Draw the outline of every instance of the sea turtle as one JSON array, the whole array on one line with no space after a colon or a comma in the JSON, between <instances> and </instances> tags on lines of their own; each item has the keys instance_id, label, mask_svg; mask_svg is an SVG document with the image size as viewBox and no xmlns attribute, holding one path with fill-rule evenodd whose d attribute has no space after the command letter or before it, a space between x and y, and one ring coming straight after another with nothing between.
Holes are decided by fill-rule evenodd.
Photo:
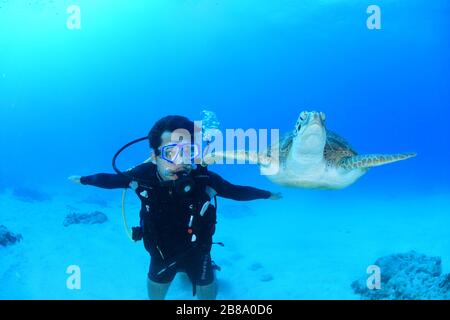
<instances>
[{"instance_id":1,"label":"sea turtle","mask_svg":"<svg viewBox=\"0 0 450 320\"><path fill-rule=\"evenodd\" d=\"M260 165L261 174L265 175L274 183L285 186L302 188L342 189L353 183L372 167L378 166L414 157L416 153L392 154L375 154L359 155L342 137L325 128L325 113L316 111L301 111L293 131L288 133L267 151L258 153L249 151L239 151L213 152L204 156L205 163L210 164L224 158L236 160L247 160Z\"/></svg>"}]
</instances>

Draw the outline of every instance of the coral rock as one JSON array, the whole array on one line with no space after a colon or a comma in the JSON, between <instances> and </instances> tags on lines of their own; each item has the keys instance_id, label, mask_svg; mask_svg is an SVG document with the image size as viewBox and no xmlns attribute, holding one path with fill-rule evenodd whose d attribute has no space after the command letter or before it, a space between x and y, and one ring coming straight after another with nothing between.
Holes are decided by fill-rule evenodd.
<instances>
[{"instance_id":1,"label":"coral rock","mask_svg":"<svg viewBox=\"0 0 450 320\"><path fill-rule=\"evenodd\" d=\"M21 240L22 240L22 236L19 234L15 234L10 232L5 226L1 225L0 226L0 246L4 246L4 247L15 244Z\"/></svg>"},{"instance_id":2,"label":"coral rock","mask_svg":"<svg viewBox=\"0 0 450 320\"><path fill-rule=\"evenodd\" d=\"M375 300L379 299L394 300L419 300L434 299L432 300L450 299L450 274L442 274L441 260L440 257L430 257L413 251L402 254L395 254L379 258L374 264L380 268L381 289L368 289L366 281L370 275L366 275L359 280L353 282L351 286L355 293L359 294L362 299L366 299Z\"/></svg>"},{"instance_id":3,"label":"coral rock","mask_svg":"<svg viewBox=\"0 0 450 320\"><path fill-rule=\"evenodd\" d=\"M100 224L104 223L108 220L107 216L103 213L99 211L94 211L94 212L86 214L74 213L69 214L65 219L63 223L63 225L67 227L68 226L74 224Z\"/></svg>"}]
</instances>

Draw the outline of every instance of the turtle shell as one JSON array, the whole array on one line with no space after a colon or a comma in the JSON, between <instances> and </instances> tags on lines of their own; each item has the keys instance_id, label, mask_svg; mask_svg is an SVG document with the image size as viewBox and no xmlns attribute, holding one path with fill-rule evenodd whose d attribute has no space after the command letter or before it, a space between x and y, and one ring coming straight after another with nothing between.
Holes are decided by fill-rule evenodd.
<instances>
[{"instance_id":1,"label":"turtle shell","mask_svg":"<svg viewBox=\"0 0 450 320\"><path fill-rule=\"evenodd\" d=\"M272 156L271 152L272 148L276 148L278 146L278 148L280 163L284 165L286 161L288 155L293 141L294 134L292 131L287 133L284 136L283 135L279 141L278 145L273 145L272 147L268 149L267 156Z\"/></svg>"},{"instance_id":2,"label":"turtle shell","mask_svg":"<svg viewBox=\"0 0 450 320\"><path fill-rule=\"evenodd\" d=\"M340 161L344 158L353 156L358 154L350 145L347 141L335 133L331 131L327 130L327 138L326 143L324 149L324 159L327 161L328 165L338 166ZM293 139L295 135L294 132L289 132L282 137L279 142L279 150L280 162L284 164L286 160L292 145ZM270 149L268 155L270 157Z\"/></svg>"},{"instance_id":3,"label":"turtle shell","mask_svg":"<svg viewBox=\"0 0 450 320\"><path fill-rule=\"evenodd\" d=\"M331 131L327 130L327 139L324 150L324 158L329 165L338 166L340 161L344 158L354 156L358 154L350 145L347 141L335 133Z\"/></svg>"}]
</instances>

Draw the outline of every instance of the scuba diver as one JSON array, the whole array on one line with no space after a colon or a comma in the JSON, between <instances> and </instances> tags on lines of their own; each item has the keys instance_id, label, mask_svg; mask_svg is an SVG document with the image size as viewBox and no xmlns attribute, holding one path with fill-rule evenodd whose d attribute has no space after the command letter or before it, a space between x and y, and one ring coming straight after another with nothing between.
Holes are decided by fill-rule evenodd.
<instances>
[{"instance_id":1,"label":"scuba diver","mask_svg":"<svg viewBox=\"0 0 450 320\"><path fill-rule=\"evenodd\" d=\"M145 249L149 252L151 258L147 282L148 295L150 299L164 299L172 281L178 272L185 272L192 283L193 293L199 299L215 299L217 295L217 284L214 271L218 268L211 259L211 249L214 244L212 238L215 232L217 202L215 196L241 201L264 199L276 200L281 198L281 194L250 187L231 184L202 165L194 165L193 160L199 157L199 147L193 141L195 124L186 117L173 115L162 118L156 122L145 139L148 139L153 152L148 160L122 173L116 169L114 159L113 166L119 174L100 173L86 176L72 176L68 179L79 184L111 189L116 188L133 188L141 202L140 217L140 226L133 227L132 239L136 241L143 239ZM189 133L186 140L179 136L176 140L173 133L180 129Z\"/></svg>"}]
</instances>

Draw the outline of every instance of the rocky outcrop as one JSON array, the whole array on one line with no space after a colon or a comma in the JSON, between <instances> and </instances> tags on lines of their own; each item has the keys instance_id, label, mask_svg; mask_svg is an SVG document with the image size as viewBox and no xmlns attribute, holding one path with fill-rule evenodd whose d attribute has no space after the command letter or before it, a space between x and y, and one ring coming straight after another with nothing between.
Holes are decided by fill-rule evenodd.
<instances>
[{"instance_id":1,"label":"rocky outcrop","mask_svg":"<svg viewBox=\"0 0 450 320\"><path fill-rule=\"evenodd\" d=\"M63 225L66 227L73 224L100 224L104 223L108 220L107 216L103 213L99 211L95 211L91 213L76 213L74 212L66 216L65 221L64 219Z\"/></svg>"},{"instance_id":2,"label":"rocky outcrop","mask_svg":"<svg viewBox=\"0 0 450 320\"><path fill-rule=\"evenodd\" d=\"M5 226L1 225L0 226L0 246L4 246L4 247L15 244L18 242L22 240L22 236L19 234L15 234L9 231Z\"/></svg>"},{"instance_id":3,"label":"rocky outcrop","mask_svg":"<svg viewBox=\"0 0 450 320\"><path fill-rule=\"evenodd\" d=\"M381 278L381 289L369 289L366 282L369 275L365 275L358 280L353 282L351 286L356 294L360 295L362 299L379 300L377 299L390 300L446 300L450 299L450 274L442 274L441 258L428 256L412 251L406 253L389 255L380 258L373 264L380 268Z\"/></svg>"}]
</instances>

